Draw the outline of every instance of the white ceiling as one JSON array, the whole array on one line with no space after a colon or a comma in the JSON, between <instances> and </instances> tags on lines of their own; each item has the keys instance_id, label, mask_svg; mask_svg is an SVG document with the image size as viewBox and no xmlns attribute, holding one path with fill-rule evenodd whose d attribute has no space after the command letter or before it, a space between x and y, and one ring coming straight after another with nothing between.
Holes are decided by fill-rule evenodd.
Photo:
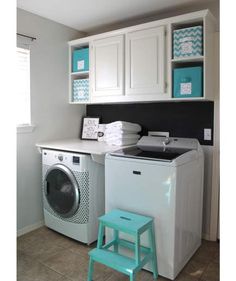
<instances>
[{"instance_id":1,"label":"white ceiling","mask_svg":"<svg viewBox=\"0 0 236 281\"><path fill-rule=\"evenodd\" d=\"M30 12L57 22L76 29L82 31L88 32L101 26L104 26L125 20L139 17L145 15L175 10L177 8L179 9L186 6L203 4L215 2L219 0L17 0L17 7Z\"/></svg>"}]
</instances>

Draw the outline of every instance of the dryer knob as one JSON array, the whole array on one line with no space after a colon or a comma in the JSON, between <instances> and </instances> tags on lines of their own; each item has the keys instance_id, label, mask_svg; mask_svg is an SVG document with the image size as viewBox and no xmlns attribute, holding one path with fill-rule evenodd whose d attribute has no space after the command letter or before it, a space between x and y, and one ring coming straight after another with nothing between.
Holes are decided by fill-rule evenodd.
<instances>
[{"instance_id":1,"label":"dryer knob","mask_svg":"<svg viewBox=\"0 0 236 281\"><path fill-rule=\"evenodd\" d=\"M63 161L63 155L58 155L58 159L59 161Z\"/></svg>"}]
</instances>

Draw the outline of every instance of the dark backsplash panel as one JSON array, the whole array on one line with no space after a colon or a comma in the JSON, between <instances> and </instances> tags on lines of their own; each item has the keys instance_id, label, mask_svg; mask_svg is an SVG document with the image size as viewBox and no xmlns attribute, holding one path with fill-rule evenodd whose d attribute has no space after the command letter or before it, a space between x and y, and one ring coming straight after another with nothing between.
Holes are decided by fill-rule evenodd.
<instances>
[{"instance_id":1,"label":"dark backsplash panel","mask_svg":"<svg viewBox=\"0 0 236 281\"><path fill-rule=\"evenodd\" d=\"M214 113L214 103L210 101L194 101L192 102L171 102L149 103L118 104L87 105L87 116L97 116L101 117L101 123L108 123L119 120L137 123L141 125L142 127L141 135L147 135L148 131L169 131L170 136L181 137L197 138L202 145L213 145L213 135ZM208 128L212 129L212 141L204 141L204 128Z\"/></svg>"}]
</instances>

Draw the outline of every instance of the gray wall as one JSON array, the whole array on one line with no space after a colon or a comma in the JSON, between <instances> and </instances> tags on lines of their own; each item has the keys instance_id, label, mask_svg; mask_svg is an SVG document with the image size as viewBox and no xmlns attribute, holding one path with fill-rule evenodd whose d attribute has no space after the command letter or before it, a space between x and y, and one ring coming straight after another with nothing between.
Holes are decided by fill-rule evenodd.
<instances>
[{"instance_id":1,"label":"gray wall","mask_svg":"<svg viewBox=\"0 0 236 281\"><path fill-rule=\"evenodd\" d=\"M41 156L35 146L38 141L78 137L80 128L81 117L85 112L85 107L82 105L70 105L68 102L68 49L67 42L74 39L81 37L81 33L65 26L35 15L20 9L17 9L17 32L27 34L38 38L34 42L31 48L31 110L32 122L36 127L32 133L25 133L17 134L17 230L19 235L40 225L43 219L42 206L41 181Z\"/></svg>"},{"instance_id":2,"label":"gray wall","mask_svg":"<svg viewBox=\"0 0 236 281\"><path fill-rule=\"evenodd\" d=\"M123 21L117 22L111 23L113 24L103 26L99 26L90 30L89 30L88 34L91 35L95 34L109 31L134 25L166 18L183 14L197 11L205 9L209 9L215 18L216 20L216 30L219 30L220 20L219 1L207 2L203 3L202 2L193 4L192 3L182 6L177 9L178 8L169 8L160 12L156 11L143 15L131 18Z\"/></svg>"},{"instance_id":3,"label":"gray wall","mask_svg":"<svg viewBox=\"0 0 236 281\"><path fill-rule=\"evenodd\" d=\"M85 107L81 105L68 105L68 83L67 79L68 71L68 56L67 41L81 37L80 33L64 26L29 13L22 10L17 10L17 31L37 37L37 41L33 45L31 49L32 54L31 59L31 84L32 106L32 120L36 127L33 133L25 134L18 134L17 143L17 226L19 233L29 230L33 227L38 225L43 221L42 210L41 179L41 162L40 155L35 147L35 143L41 141L46 140L63 138L78 137L80 127L81 117L85 112ZM92 34L132 25L157 19L202 9L209 8L215 16L219 25L219 3L208 3L184 8L177 11L167 12L160 15L149 15L138 18L125 21L101 28L94 29ZM218 187L212 188L211 176L205 178L205 186L207 186L204 193L204 213L203 232L206 237L210 237L211 212L212 212L211 200L212 194ZM206 157L206 169L208 174L211 175L212 165L212 148L203 147ZM215 124L216 141L218 144L218 131L219 122ZM214 117L218 120L219 114L217 109ZM220 90L216 88L216 94Z\"/></svg>"}]
</instances>

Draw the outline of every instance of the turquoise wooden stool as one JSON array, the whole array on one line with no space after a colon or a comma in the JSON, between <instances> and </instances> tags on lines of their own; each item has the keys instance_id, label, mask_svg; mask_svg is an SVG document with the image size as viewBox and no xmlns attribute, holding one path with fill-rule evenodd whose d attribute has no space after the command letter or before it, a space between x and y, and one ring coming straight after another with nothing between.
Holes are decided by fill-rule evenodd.
<instances>
[{"instance_id":1,"label":"turquoise wooden stool","mask_svg":"<svg viewBox=\"0 0 236 281\"><path fill-rule=\"evenodd\" d=\"M153 222L153 218L116 209L99 218L99 226L97 247L89 252L90 257L88 275L87 281L92 281L93 269L94 262L98 262L125 274L130 276L130 281L135 281L136 272L140 271L150 260L152 262L152 266L154 279L158 278L155 236ZM113 239L103 246L103 240L105 227L113 228L114 234ZM125 256L118 253L119 246L127 248L134 251L134 259ZM140 235L146 231L148 231L149 243L150 247L145 247L140 245ZM119 238L119 231L126 233L134 237L134 242ZM113 246L113 251L109 249Z\"/></svg>"}]
</instances>

